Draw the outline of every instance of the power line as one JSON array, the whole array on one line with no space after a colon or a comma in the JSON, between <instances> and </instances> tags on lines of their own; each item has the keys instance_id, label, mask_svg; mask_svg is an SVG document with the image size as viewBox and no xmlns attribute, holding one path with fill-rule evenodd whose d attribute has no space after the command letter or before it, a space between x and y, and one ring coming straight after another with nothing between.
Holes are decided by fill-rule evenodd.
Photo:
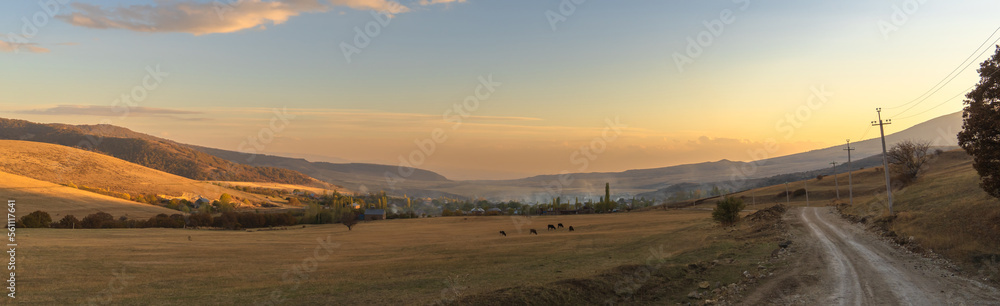
<instances>
[{"instance_id":1,"label":"power line","mask_svg":"<svg viewBox=\"0 0 1000 306\"><path fill-rule=\"evenodd\" d=\"M975 88L978 84L971 86L939 104L934 106L919 113L908 116L902 118L898 118L898 120L906 119L918 116L936 108L944 105L958 97L969 92ZM993 72L986 76L986 78L990 78L1000 70L998 69L993 71Z\"/></svg>"},{"instance_id":2,"label":"power line","mask_svg":"<svg viewBox=\"0 0 1000 306\"><path fill-rule=\"evenodd\" d=\"M918 104L925 100L949 83L957 76L956 72L958 72L965 69L975 61L973 61L966 64L966 62L971 60L976 53L1000 30L999 26L993 33L982 42L980 46L975 49L968 57L959 64L948 74L938 82L938 83L916 98L906 103L893 107L888 107L884 109L893 109L900 108L915 102ZM897 116L910 109L912 106L901 112ZM987 48L976 58L983 56L981 55L989 48ZM998 39L994 40L993 44L1000 40L1000 36ZM966 67L962 67L964 63ZM952 76L950 80L948 76ZM955 73L955 76L951 75Z\"/></svg>"},{"instance_id":3,"label":"power line","mask_svg":"<svg viewBox=\"0 0 1000 306\"><path fill-rule=\"evenodd\" d=\"M901 112L896 114L896 117L906 112L920 104L943 88L945 84L946 85L959 76L959 74L956 74L950 78L946 83L936 89L929 95L925 97L915 104L912 105L906 109ZM964 70L974 63L976 61L971 61L961 70ZM980 53L979 58L989 50L989 48L986 48ZM998 39L994 40L994 44L1000 41L1000 36Z\"/></svg>"}]
</instances>

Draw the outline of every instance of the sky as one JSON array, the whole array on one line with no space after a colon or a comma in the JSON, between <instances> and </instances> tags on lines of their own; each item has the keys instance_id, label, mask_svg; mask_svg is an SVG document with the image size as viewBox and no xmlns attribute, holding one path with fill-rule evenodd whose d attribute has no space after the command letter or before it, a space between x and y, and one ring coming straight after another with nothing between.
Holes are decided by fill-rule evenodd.
<instances>
[{"instance_id":1,"label":"sky","mask_svg":"<svg viewBox=\"0 0 1000 306\"><path fill-rule=\"evenodd\" d=\"M331 0L41 1L5 1L0 8L0 117L48 123L91 124L108 123L180 142L242 152L301 157L316 161L363 162L410 166L436 171L452 179L504 179L565 172L601 172L660 167L725 159L747 161L762 157L749 154L765 147L770 158L876 137L870 126L879 106L892 122L887 134L962 109L962 95L978 81L977 65L994 53L999 2L989 1L640 1Z\"/></svg>"}]
</instances>

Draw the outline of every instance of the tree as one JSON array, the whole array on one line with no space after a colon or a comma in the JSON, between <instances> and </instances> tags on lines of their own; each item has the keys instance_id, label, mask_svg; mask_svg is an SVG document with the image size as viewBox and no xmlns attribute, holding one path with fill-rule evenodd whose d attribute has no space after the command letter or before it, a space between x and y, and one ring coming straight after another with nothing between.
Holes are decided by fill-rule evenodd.
<instances>
[{"instance_id":1,"label":"tree","mask_svg":"<svg viewBox=\"0 0 1000 306\"><path fill-rule=\"evenodd\" d=\"M608 182L606 182L605 191L604 201L608 202L609 203L611 202L610 195L610 186Z\"/></svg>"},{"instance_id":2,"label":"tree","mask_svg":"<svg viewBox=\"0 0 1000 306\"><path fill-rule=\"evenodd\" d=\"M219 201L222 205L229 204L232 202L232 197L231 195L227 193L224 193L220 196Z\"/></svg>"},{"instance_id":3,"label":"tree","mask_svg":"<svg viewBox=\"0 0 1000 306\"><path fill-rule=\"evenodd\" d=\"M47 212L41 211L36 211L24 216L20 220L25 228L47 228L51 226L52 221L50 216Z\"/></svg>"},{"instance_id":4,"label":"tree","mask_svg":"<svg viewBox=\"0 0 1000 306\"><path fill-rule=\"evenodd\" d=\"M75 216L71 215L65 215L56 225L57 228L67 228L72 229L79 228L81 227L80 222Z\"/></svg>"},{"instance_id":5,"label":"tree","mask_svg":"<svg viewBox=\"0 0 1000 306\"><path fill-rule=\"evenodd\" d=\"M930 160L929 151L930 142L922 141L905 140L894 145L887 153L887 160L890 165L890 170L903 185L911 183L915 180L925 164Z\"/></svg>"},{"instance_id":6,"label":"tree","mask_svg":"<svg viewBox=\"0 0 1000 306\"><path fill-rule=\"evenodd\" d=\"M963 128L958 134L959 145L973 158L973 167L981 178L980 187L993 197L1000 198L1000 74L996 74L1000 69L1000 46L998 46L994 55L980 65L979 71L981 79L974 89L966 95L965 106L963 113Z\"/></svg>"},{"instance_id":7,"label":"tree","mask_svg":"<svg viewBox=\"0 0 1000 306\"><path fill-rule=\"evenodd\" d=\"M351 212L346 212L341 215L340 222L346 226L348 227L349 231L353 229L351 228L354 226L358 223L357 217L359 216L355 213Z\"/></svg>"},{"instance_id":8,"label":"tree","mask_svg":"<svg viewBox=\"0 0 1000 306\"><path fill-rule=\"evenodd\" d=\"M91 214L83 218L81 222L81 227L86 228L90 228L94 229L99 228L110 228L115 226L113 216L107 213L103 212L96 212L98 213Z\"/></svg>"},{"instance_id":9,"label":"tree","mask_svg":"<svg viewBox=\"0 0 1000 306\"><path fill-rule=\"evenodd\" d=\"M717 202L717 207L712 211L712 216L715 221L719 222L724 226L728 226L733 225L740 220L740 212L745 206L742 199L734 197L726 197L725 199Z\"/></svg>"}]
</instances>

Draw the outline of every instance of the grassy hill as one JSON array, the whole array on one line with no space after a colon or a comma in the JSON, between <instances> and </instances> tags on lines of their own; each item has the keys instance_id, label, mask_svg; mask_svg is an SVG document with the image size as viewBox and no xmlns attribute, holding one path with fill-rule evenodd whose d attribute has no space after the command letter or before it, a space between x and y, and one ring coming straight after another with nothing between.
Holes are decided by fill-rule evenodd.
<instances>
[{"instance_id":1,"label":"grassy hill","mask_svg":"<svg viewBox=\"0 0 1000 306\"><path fill-rule=\"evenodd\" d=\"M6 200L16 200L16 216L20 217L34 211L39 210L48 212L54 221L59 221L64 215L73 215L79 219L87 215L101 211L117 216L126 216L132 218L148 218L162 213L167 214L175 214L180 212L157 206L139 203L102 195L0 171L0 196Z\"/></svg>"},{"instance_id":2,"label":"grassy hill","mask_svg":"<svg viewBox=\"0 0 1000 306\"><path fill-rule=\"evenodd\" d=\"M197 181L142 166L109 156L60 145L26 141L0 140L0 171L33 179L58 184L67 184L72 183L79 186L96 187L115 192L127 193L131 195L149 194L158 195L181 196L185 194L200 195L210 199L218 199L222 193L228 193L238 198L257 203L274 201L279 199L267 199L263 196L222 187L206 182ZM0 191L0 196L4 195L7 191Z\"/></svg>"},{"instance_id":3,"label":"grassy hill","mask_svg":"<svg viewBox=\"0 0 1000 306\"><path fill-rule=\"evenodd\" d=\"M0 139L34 141L81 148L122 159L134 163L173 174L196 180L252 181L297 184L312 184L317 182L308 176L293 170L271 167L255 167L233 162L201 152L175 142L135 132L124 128L107 125L91 125L77 126L61 124L40 124L26 121L0 118Z\"/></svg>"},{"instance_id":4,"label":"grassy hill","mask_svg":"<svg viewBox=\"0 0 1000 306\"><path fill-rule=\"evenodd\" d=\"M871 224L916 251L933 251L956 263L973 276L990 279L993 283L1000 283L1000 206L1000 200L990 197L978 186L979 178L972 166L972 158L962 150L951 150L934 157L914 183L905 186L893 181L894 210L896 217L888 217L887 198L885 194L885 178L880 166L851 172L854 189L854 204L850 205L847 175L827 176L821 180L813 179L789 182L788 189L792 194L787 200L793 206L840 205L842 213L857 221ZM749 209L755 209L778 203L785 203L785 183L732 194L743 199ZM707 210L713 208L718 197L669 204L668 206ZM795 190L808 188L808 197L804 194L795 195ZM839 183L840 197L838 201L836 187Z\"/></svg>"}]
</instances>

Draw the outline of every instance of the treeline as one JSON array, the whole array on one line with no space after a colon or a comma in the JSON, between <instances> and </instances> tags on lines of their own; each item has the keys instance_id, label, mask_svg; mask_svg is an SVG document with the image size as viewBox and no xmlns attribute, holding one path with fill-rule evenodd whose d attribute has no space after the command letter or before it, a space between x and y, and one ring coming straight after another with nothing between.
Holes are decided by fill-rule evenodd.
<instances>
[{"instance_id":1,"label":"treeline","mask_svg":"<svg viewBox=\"0 0 1000 306\"><path fill-rule=\"evenodd\" d=\"M94 213L86 216L81 220L72 215L66 215L57 222L53 222L49 214L43 211L36 211L20 218L15 226L26 228L101 229L118 228L174 228L197 227L210 227L233 230L287 226L298 224L298 218L289 213L226 212L216 216L206 213L201 213L188 215L176 214L171 215L159 214L146 220L129 219L125 217L116 218L110 214L103 212Z\"/></svg>"}]
</instances>

